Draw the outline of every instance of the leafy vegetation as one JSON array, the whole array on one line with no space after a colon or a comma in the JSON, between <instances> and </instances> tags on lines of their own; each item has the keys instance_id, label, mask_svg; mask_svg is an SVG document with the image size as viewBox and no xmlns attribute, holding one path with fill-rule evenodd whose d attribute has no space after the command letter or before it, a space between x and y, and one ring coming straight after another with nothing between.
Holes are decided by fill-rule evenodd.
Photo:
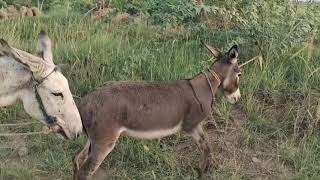
<instances>
[{"instance_id":1,"label":"leafy vegetation","mask_svg":"<svg viewBox=\"0 0 320 180\"><path fill-rule=\"evenodd\" d=\"M288 1L231 1L207 0L202 4L187 0L113 1L109 2L117 11L132 14L135 21L117 24L108 21L109 16L96 21L83 15L94 6L94 2L90 0L67 1L52 0L43 2L43 9L48 16L38 18L8 19L0 22L0 35L16 47L34 52L38 33L42 29L46 30L54 41L54 59L57 64L68 64L64 73L69 80L72 93L79 98L110 80L168 80L189 78L208 67L212 62L210 54L200 45L200 39L225 50L235 43L240 45L240 61L243 62L258 55L260 59L244 67L241 79L242 100L235 107L225 102L224 98L219 98L211 117L205 123L211 141L215 159L218 166L210 171L205 178L214 179L320 179L319 125L320 110L320 50L319 43L320 7L314 4L299 5ZM99 174L101 179L111 178L116 179L197 179L196 167L199 156L196 148L190 138L181 134L158 141L137 140L123 136L113 151L106 159ZM70 179L72 174L72 158L83 146L86 140L84 136L74 142L62 140L52 134L23 138L29 150L28 156L17 158L17 152L11 150L20 139L0 138L0 144L8 144L11 148L0 148L0 179L22 179L53 178ZM19 122L27 117L20 104L12 107L0 108L0 123L8 123ZM0 129L15 132L38 130L42 128L38 125L14 129ZM19 1L4 1L9 5ZM38 1L29 1L32 5L37 5Z\"/></svg>"}]
</instances>

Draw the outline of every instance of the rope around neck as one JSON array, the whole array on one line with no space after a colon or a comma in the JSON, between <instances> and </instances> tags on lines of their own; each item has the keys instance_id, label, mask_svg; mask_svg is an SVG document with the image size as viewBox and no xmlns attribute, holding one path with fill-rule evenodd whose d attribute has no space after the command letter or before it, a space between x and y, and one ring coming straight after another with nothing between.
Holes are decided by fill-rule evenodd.
<instances>
[{"instance_id":1,"label":"rope around neck","mask_svg":"<svg viewBox=\"0 0 320 180\"><path fill-rule=\"evenodd\" d=\"M205 76L208 84L210 88L212 96L213 101L214 99L215 95L214 97L214 92L212 86L212 85L208 76L206 72L202 72ZM221 83L221 81L219 77L213 70L209 69L208 70L218 82L219 86Z\"/></svg>"},{"instance_id":2,"label":"rope around neck","mask_svg":"<svg viewBox=\"0 0 320 180\"><path fill-rule=\"evenodd\" d=\"M38 86L41 85L42 82L57 70L57 68L54 68L52 72L51 72L45 77L39 81L34 78L34 76L32 76L34 81L35 83L36 81L36 83L33 88L34 88L35 97L39 107L39 109L42 114L44 118L48 125L53 124L57 121L56 117L52 116L49 115L46 110L41 97L38 91Z\"/></svg>"},{"instance_id":3,"label":"rope around neck","mask_svg":"<svg viewBox=\"0 0 320 180\"><path fill-rule=\"evenodd\" d=\"M211 74L215 77L218 82L219 86L221 83L221 81L219 77L216 72L210 69L208 69Z\"/></svg>"}]
</instances>

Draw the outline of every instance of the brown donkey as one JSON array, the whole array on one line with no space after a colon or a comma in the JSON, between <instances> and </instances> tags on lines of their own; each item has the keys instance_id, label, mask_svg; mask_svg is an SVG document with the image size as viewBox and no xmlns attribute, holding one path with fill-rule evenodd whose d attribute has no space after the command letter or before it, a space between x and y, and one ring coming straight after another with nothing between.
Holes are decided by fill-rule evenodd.
<instances>
[{"instance_id":1,"label":"brown donkey","mask_svg":"<svg viewBox=\"0 0 320 180\"><path fill-rule=\"evenodd\" d=\"M201 73L191 79L166 82L146 82L142 81L134 82L117 82L98 89L84 97L81 102L79 108L83 123L85 129L88 137L88 141L83 150L75 157L75 170L74 179L79 180L89 180L98 168L107 155L112 151L118 138L123 132L130 136L149 139L162 137L174 134L181 130L191 135L201 152L200 169L201 173L205 172L208 168L211 158L209 145L204 132L202 128L201 123L210 113L215 94L219 88L222 90L230 103L235 103L240 97L239 85L240 67L238 64L238 50L236 44L226 53L222 53L218 49L205 45L217 59L207 72Z\"/></svg>"}]
</instances>

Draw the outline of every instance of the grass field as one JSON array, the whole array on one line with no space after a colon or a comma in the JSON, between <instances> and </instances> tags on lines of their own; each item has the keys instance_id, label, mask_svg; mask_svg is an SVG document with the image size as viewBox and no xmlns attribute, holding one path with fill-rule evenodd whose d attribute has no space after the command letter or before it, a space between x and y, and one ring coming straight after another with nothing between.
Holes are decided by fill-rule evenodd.
<instances>
[{"instance_id":1,"label":"grass field","mask_svg":"<svg viewBox=\"0 0 320 180\"><path fill-rule=\"evenodd\" d=\"M209 135L216 167L203 178L213 179L320 179L320 135L319 131L320 109L320 33L316 32L311 36L306 36L303 41L292 42L289 46L284 39L266 39L268 45L259 51L247 33L232 29L227 30L186 28L182 31L172 32L139 21L135 22L115 24L109 22L97 21L78 15L37 17L0 21L0 35L15 47L35 52L38 32L42 29L46 30L54 43L54 60L56 64L66 64L62 71L69 80L71 91L76 97L80 97L111 80L169 80L189 78L208 67L212 62L211 56L200 44L200 39L225 50L235 43L240 45L240 61L243 62L257 55L262 55L262 59L244 67L241 79L242 100L235 105L229 105L220 94L211 116L204 123ZM195 145L189 137L182 133L159 140L138 140L123 136L98 171L96 179L198 179L196 168L200 157ZM17 179L72 179L72 159L83 146L86 140L84 135L76 141L67 141L51 134L25 137L0 138L0 179L6 180ZM33 122L23 110L22 106L20 104L0 109L0 124L10 123ZM41 130L41 125L37 124L26 127L16 128L4 128L0 126L0 132L25 132ZM28 151L26 155L21 155L21 147L25 147ZM279 34L286 32L273 32Z\"/></svg>"}]
</instances>

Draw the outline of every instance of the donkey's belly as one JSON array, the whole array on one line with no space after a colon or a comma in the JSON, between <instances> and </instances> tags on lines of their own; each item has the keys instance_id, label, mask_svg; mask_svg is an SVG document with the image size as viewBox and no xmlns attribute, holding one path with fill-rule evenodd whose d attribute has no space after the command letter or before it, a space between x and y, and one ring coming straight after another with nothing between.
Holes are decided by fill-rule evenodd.
<instances>
[{"instance_id":1,"label":"donkey's belly","mask_svg":"<svg viewBox=\"0 0 320 180\"><path fill-rule=\"evenodd\" d=\"M176 133L181 130L181 128L182 120L178 125L171 127L173 128L161 129L143 130L136 130L125 128L123 128L123 132L128 135L133 137L146 139L150 139L159 138L171 135Z\"/></svg>"}]
</instances>

